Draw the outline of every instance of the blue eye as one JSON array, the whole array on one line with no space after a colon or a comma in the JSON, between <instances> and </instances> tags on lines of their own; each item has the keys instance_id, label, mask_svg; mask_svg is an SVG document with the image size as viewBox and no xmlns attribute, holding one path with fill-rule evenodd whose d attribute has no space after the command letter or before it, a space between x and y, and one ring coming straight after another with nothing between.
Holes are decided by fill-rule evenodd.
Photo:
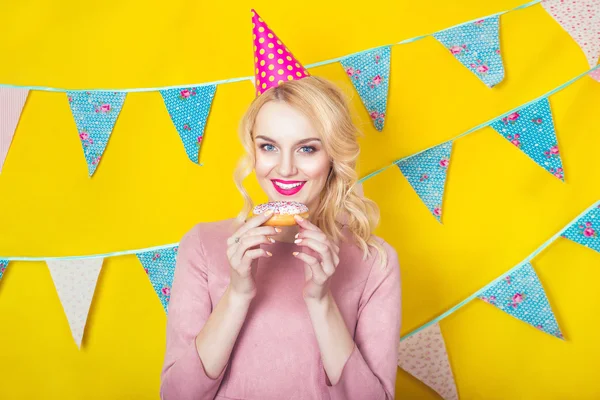
<instances>
[{"instance_id":1,"label":"blue eye","mask_svg":"<svg viewBox=\"0 0 600 400\"><path fill-rule=\"evenodd\" d=\"M316 148L312 146L304 146L300 148L301 152L310 153L312 153L316 151Z\"/></svg>"},{"instance_id":2,"label":"blue eye","mask_svg":"<svg viewBox=\"0 0 600 400\"><path fill-rule=\"evenodd\" d=\"M275 150L275 147L273 145L269 144L264 144L260 146L261 149L267 151L271 151Z\"/></svg>"}]
</instances>

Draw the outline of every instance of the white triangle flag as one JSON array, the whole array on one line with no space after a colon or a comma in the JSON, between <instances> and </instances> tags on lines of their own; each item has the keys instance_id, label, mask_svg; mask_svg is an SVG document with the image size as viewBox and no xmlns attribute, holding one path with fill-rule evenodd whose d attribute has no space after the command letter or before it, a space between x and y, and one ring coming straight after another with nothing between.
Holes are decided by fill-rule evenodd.
<instances>
[{"instance_id":1,"label":"white triangle flag","mask_svg":"<svg viewBox=\"0 0 600 400\"><path fill-rule=\"evenodd\" d=\"M398 366L415 377L437 392L444 400L458 400L457 390L445 345L438 322L400 341L398 352Z\"/></svg>"},{"instance_id":2,"label":"white triangle flag","mask_svg":"<svg viewBox=\"0 0 600 400\"><path fill-rule=\"evenodd\" d=\"M62 259L46 260L49 269L60 300L68 320L69 325L74 339L78 347L80 347L89 310L95 289L100 270L103 262L103 258L92 258L90 259Z\"/></svg>"}]
</instances>

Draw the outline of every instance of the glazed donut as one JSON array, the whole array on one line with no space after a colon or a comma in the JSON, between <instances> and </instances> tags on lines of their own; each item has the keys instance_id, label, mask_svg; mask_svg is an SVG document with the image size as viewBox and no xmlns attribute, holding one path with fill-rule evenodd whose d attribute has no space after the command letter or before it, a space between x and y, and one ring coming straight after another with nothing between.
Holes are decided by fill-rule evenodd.
<instances>
[{"instance_id":1,"label":"glazed donut","mask_svg":"<svg viewBox=\"0 0 600 400\"><path fill-rule=\"evenodd\" d=\"M274 212L273 216L262 225L267 226L291 226L297 224L293 215L298 215L304 218L308 218L309 214L309 210L307 206L301 203L292 201L274 201L261 204L255 206L252 212L253 217L259 215L269 210L273 210Z\"/></svg>"}]
</instances>

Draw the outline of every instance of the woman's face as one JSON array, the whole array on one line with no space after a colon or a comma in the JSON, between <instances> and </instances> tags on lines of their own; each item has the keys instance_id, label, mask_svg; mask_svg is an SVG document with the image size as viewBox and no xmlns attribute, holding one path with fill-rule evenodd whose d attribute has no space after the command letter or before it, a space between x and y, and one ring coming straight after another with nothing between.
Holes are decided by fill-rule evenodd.
<instances>
[{"instance_id":1,"label":"woman's face","mask_svg":"<svg viewBox=\"0 0 600 400\"><path fill-rule=\"evenodd\" d=\"M255 172L259 183L267 195L270 201L297 201L305 204L311 209L315 209L318 204L319 196L325 185L331 166L330 159L324 148L317 132L309 120L305 115L283 102L277 101L270 101L263 105L257 116L254 128L254 142L256 155Z\"/></svg>"}]
</instances>

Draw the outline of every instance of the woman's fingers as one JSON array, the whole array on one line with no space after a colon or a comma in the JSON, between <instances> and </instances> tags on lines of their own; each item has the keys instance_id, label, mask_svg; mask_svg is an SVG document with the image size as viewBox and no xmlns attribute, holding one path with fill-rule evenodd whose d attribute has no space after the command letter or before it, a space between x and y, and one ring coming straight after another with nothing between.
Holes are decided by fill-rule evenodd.
<instances>
[{"instance_id":1,"label":"woman's fingers","mask_svg":"<svg viewBox=\"0 0 600 400\"><path fill-rule=\"evenodd\" d=\"M253 260L262 257L269 257L273 255L268 251L264 249L260 249L255 249L247 250L244 254L242 258L248 263L248 266L252 261Z\"/></svg>"},{"instance_id":2,"label":"woman's fingers","mask_svg":"<svg viewBox=\"0 0 600 400\"><path fill-rule=\"evenodd\" d=\"M270 244L275 243L275 239L262 235L256 235L254 236L248 236L241 238L237 247L233 246L230 247L231 250L227 250L231 252L231 261L233 265L239 265L245 252L246 252L251 248L255 247L261 244Z\"/></svg>"},{"instance_id":3,"label":"woman's fingers","mask_svg":"<svg viewBox=\"0 0 600 400\"><path fill-rule=\"evenodd\" d=\"M252 217L241 226L227 241L228 245L230 245L235 242L236 238L240 238L250 230L250 229L255 228L260 226L268 220L273 214L273 210L269 210L264 213L257 216Z\"/></svg>"},{"instance_id":4,"label":"woman's fingers","mask_svg":"<svg viewBox=\"0 0 600 400\"><path fill-rule=\"evenodd\" d=\"M299 252L294 252L293 255L299 259L303 261L309 267L312 274L312 279L315 283L319 285L323 285L329 278L329 277L324 271L318 259L307 254Z\"/></svg>"},{"instance_id":5,"label":"woman's fingers","mask_svg":"<svg viewBox=\"0 0 600 400\"><path fill-rule=\"evenodd\" d=\"M298 215L294 215L296 222L300 227L308 230L312 230L321 232L321 230L315 225L311 223L308 219L302 218L302 217Z\"/></svg>"},{"instance_id":6,"label":"woman's fingers","mask_svg":"<svg viewBox=\"0 0 600 400\"><path fill-rule=\"evenodd\" d=\"M298 246L305 246L309 248L318 253L321 258L322 262L323 271L329 276L333 274L337 265L334 263L334 259L328 245L322 242L317 241L313 239L308 238L304 238L296 241Z\"/></svg>"},{"instance_id":7,"label":"woman's fingers","mask_svg":"<svg viewBox=\"0 0 600 400\"><path fill-rule=\"evenodd\" d=\"M329 248L332 254L333 261L336 268L339 263L339 255L338 257L339 250L339 246L329 240L325 234L321 231L307 230L303 230L296 235L296 239L300 239L309 238L321 242L325 243Z\"/></svg>"}]
</instances>

